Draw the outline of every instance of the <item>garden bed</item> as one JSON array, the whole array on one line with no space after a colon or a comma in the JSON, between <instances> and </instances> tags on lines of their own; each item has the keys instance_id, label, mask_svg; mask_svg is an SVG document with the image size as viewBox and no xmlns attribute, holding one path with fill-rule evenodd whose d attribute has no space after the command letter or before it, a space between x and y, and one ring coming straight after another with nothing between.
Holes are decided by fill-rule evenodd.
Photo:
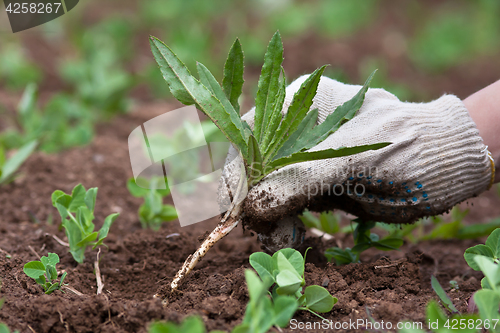
<instances>
[{"instance_id":1,"label":"garden bed","mask_svg":"<svg viewBox=\"0 0 500 333\"><path fill-rule=\"evenodd\" d=\"M152 297L161 286L169 283L187 256L196 249L204 233L216 226L217 217L182 229L177 221L164 224L158 232L142 229L136 213L142 200L130 196L125 183L131 175L127 144L127 137L131 130L145 121L168 110L177 108L176 104L153 104L139 107L131 114L115 119L112 123L100 125L97 136L91 145L54 155L37 152L21 167L22 176L0 190L0 258L1 296L6 300L0 312L0 321L21 332L146 332L149 322L156 320L180 320L189 314L199 314L209 329L220 329L228 331L242 320L248 299L243 269L250 268L248 256L261 248L255 236L239 227L210 251L176 294L170 295L167 307ZM363 263L337 267L327 262L322 254L325 248L335 245L335 240L327 241L310 236L305 243L314 249L308 253L305 277L306 283L323 286L340 300L324 317L335 322L368 318L368 312L377 321L424 321L426 303L436 296L430 285L430 276L435 275L447 291L459 310L466 310L468 298L480 287L481 273L471 270L463 259L464 250L480 241L438 240L404 245L400 251L384 252L370 250L361 257ZM98 296L93 266L95 252L87 252L85 263L78 266L67 249L52 236L65 240L64 231L59 229L60 218L50 199L51 193L57 189L69 192L78 182L87 187L98 187L96 223L99 228L107 214L121 212L105 243L110 247L102 255L100 268L104 281L104 292ZM68 291L45 295L41 287L22 273L23 264L47 253L58 253L62 260L57 269L67 271L66 283L84 295L80 296ZM482 222L494 212L498 199L490 192L471 201L476 203L469 216L475 222ZM300 310L294 317L299 322L316 321L317 317ZM460 289L449 291L449 280L457 280ZM340 240L349 246L350 236ZM49 215L54 216L52 224L48 223ZM324 330L308 330L308 332L320 332ZM293 332L290 327L282 332Z\"/></svg>"}]
</instances>

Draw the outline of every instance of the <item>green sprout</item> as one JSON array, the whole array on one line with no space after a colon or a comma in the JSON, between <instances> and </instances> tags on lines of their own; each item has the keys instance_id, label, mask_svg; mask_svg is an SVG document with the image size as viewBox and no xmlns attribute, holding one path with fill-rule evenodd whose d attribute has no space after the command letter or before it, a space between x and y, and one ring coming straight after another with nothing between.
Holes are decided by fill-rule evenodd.
<instances>
[{"instance_id":1,"label":"green sprout","mask_svg":"<svg viewBox=\"0 0 500 333\"><path fill-rule=\"evenodd\" d=\"M65 286L64 281L67 274L66 272L63 273L58 283L57 281L58 275L56 268L56 265L60 260L58 255L54 253L48 253L48 257L42 256L40 261L32 261L25 264L23 270L26 275L34 279L37 284L41 285L44 289L46 294L50 294L56 290L61 290L62 286Z\"/></svg>"},{"instance_id":2,"label":"green sprout","mask_svg":"<svg viewBox=\"0 0 500 333\"><path fill-rule=\"evenodd\" d=\"M165 189L156 189L156 179L151 180L150 189L145 189L138 186L133 178L130 178L127 182L127 187L130 193L135 197L139 197L144 198L144 202L140 207L138 213L141 224L143 228L150 228L156 231L160 229L162 222L174 220L177 218L177 213L174 206L162 204L164 197L168 196L170 192L169 188Z\"/></svg>"},{"instance_id":3,"label":"green sprout","mask_svg":"<svg viewBox=\"0 0 500 333\"><path fill-rule=\"evenodd\" d=\"M107 237L111 225L119 215L118 213L111 214L105 218L103 225L98 232L94 231L95 226L92 222L94 219L94 211L96 203L97 188L90 188L87 192L81 183L72 190L71 196L59 190L54 191L52 195L52 203L57 209L62 219L62 225L64 228L69 242L70 252L77 263L83 263L85 257L84 254L87 247L91 245L93 249L103 244L104 239Z\"/></svg>"}]
</instances>

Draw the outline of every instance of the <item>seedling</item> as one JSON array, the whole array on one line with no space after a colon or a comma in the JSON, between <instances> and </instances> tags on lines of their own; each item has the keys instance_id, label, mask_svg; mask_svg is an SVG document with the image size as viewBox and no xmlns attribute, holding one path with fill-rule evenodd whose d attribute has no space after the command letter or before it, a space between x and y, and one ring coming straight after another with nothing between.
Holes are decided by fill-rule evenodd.
<instances>
[{"instance_id":1,"label":"seedling","mask_svg":"<svg viewBox=\"0 0 500 333\"><path fill-rule=\"evenodd\" d=\"M326 250L325 255L329 261L335 260L335 263L340 266L346 264L359 262L360 256L362 252L372 247L385 251L396 250L403 245L404 239L388 237L390 238L379 239L379 235L369 232L374 227L376 223L371 221L367 222L361 222L358 218L352 221L358 223L353 233L354 241L354 247L342 249L337 247L333 247Z\"/></svg>"},{"instance_id":2,"label":"seedling","mask_svg":"<svg viewBox=\"0 0 500 333\"><path fill-rule=\"evenodd\" d=\"M433 289L440 299L447 310L448 309L451 313L455 314L458 314L459 312L451 300L442 287L439 283L437 279L432 274L431 279L431 285Z\"/></svg>"},{"instance_id":3,"label":"seedling","mask_svg":"<svg viewBox=\"0 0 500 333\"><path fill-rule=\"evenodd\" d=\"M309 111L322 74L326 66L321 67L308 77L294 96L285 116L282 113L285 96L286 81L282 65L283 59L283 47L280 34L276 32L269 44L265 56L255 101L254 129L240 118L240 106L238 100L242 92L244 67L243 62L244 57L240 42L236 40L230 50L224 69L222 84L220 85L210 71L202 63L197 63L197 68L200 79L196 79L169 47L155 37L150 38L152 52L174 97L184 104L194 105L213 122L240 153L246 177L247 188L251 188L269 174L285 166L301 162L345 156L385 147L391 143L383 143L310 152L306 151L324 140L346 122L354 117L364 101L364 97L374 73L367 80L364 85L354 97L340 106L320 124L316 126L318 115L318 109ZM210 248L233 229L241 219L242 201L238 190L233 196L233 203L217 226L193 255L188 258L171 283L172 290L176 290L181 282Z\"/></svg>"},{"instance_id":4,"label":"seedling","mask_svg":"<svg viewBox=\"0 0 500 333\"><path fill-rule=\"evenodd\" d=\"M175 208L171 205L163 205L163 198L169 195L170 191L169 189L156 189L156 183L157 179L152 179L150 186L150 189L145 189L138 186L133 178L130 178L127 183L127 187L132 196L144 198L144 202L140 207L138 213L141 224L143 228L150 228L156 231L160 229L162 222L174 220L178 217Z\"/></svg>"},{"instance_id":5,"label":"seedling","mask_svg":"<svg viewBox=\"0 0 500 333\"><path fill-rule=\"evenodd\" d=\"M14 154L7 160L6 155L4 148L0 143L0 185L5 184L13 180L15 176L15 173L17 170L32 153L35 149L37 145L37 140L28 143L23 146Z\"/></svg>"},{"instance_id":6,"label":"seedling","mask_svg":"<svg viewBox=\"0 0 500 333\"><path fill-rule=\"evenodd\" d=\"M32 278L40 285L44 288L46 294L50 294L56 290L61 290L61 287L65 285L64 280L67 274L65 271L62 275L59 282L57 282L58 272L57 274L56 265L60 260L58 255L54 253L48 253L47 257L43 256L39 261L32 261L25 264L23 270L26 275Z\"/></svg>"},{"instance_id":7,"label":"seedling","mask_svg":"<svg viewBox=\"0 0 500 333\"><path fill-rule=\"evenodd\" d=\"M265 253L261 252L253 253L250 257L250 263L257 272L263 281L267 282L267 289L273 286L272 293L273 298L283 295L292 296L296 298L300 310L307 310L323 319L317 312L322 313L329 312L337 301L325 288L316 285L312 285L305 288L303 295L302 292L305 281L304 277L305 259L300 252L290 248L285 248L274 253L272 257Z\"/></svg>"},{"instance_id":8,"label":"seedling","mask_svg":"<svg viewBox=\"0 0 500 333\"><path fill-rule=\"evenodd\" d=\"M340 216L331 212L322 212L318 217L314 216L311 212L306 209L299 217L305 226L311 228L315 228L319 230L332 235L340 231L340 226L339 224L340 220Z\"/></svg>"},{"instance_id":9,"label":"seedling","mask_svg":"<svg viewBox=\"0 0 500 333\"><path fill-rule=\"evenodd\" d=\"M119 215L118 213L111 214L105 218L102 228L98 232L94 231L94 211L96 202L97 188L90 188L87 192L83 186L79 183L73 190L71 195L65 193L57 189L52 195L52 203L57 209L62 219L62 226L64 227L70 247L70 252L77 263L83 263L85 249L91 245L93 249L100 245L104 245L103 242L107 236L111 225Z\"/></svg>"}]
</instances>

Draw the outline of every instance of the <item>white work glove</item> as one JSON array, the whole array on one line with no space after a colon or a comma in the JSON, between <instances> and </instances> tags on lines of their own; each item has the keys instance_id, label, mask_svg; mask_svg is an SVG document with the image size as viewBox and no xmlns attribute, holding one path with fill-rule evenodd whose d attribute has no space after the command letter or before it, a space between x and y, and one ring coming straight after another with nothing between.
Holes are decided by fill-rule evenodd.
<instances>
[{"instance_id":1,"label":"white work glove","mask_svg":"<svg viewBox=\"0 0 500 333\"><path fill-rule=\"evenodd\" d=\"M306 208L315 211L341 209L365 220L380 221L392 223L410 223L421 217L441 214L463 200L480 194L491 186L494 172L494 165L473 121L461 100L454 95L445 95L430 103L415 103L401 102L392 94L382 89L369 89L361 108L355 117L310 151L387 142L393 143L385 148L345 157L294 164L275 171L250 190L244 204L245 222L247 226L264 236L277 221L287 216L296 216ZM318 108L319 112L318 122L322 122L335 108L351 98L360 90L361 86L344 84L326 77L322 77L311 109ZM283 114L287 111L294 94L308 76L302 76L287 87ZM242 117L253 128L254 108ZM290 227L290 234L294 233Z\"/></svg>"}]
</instances>

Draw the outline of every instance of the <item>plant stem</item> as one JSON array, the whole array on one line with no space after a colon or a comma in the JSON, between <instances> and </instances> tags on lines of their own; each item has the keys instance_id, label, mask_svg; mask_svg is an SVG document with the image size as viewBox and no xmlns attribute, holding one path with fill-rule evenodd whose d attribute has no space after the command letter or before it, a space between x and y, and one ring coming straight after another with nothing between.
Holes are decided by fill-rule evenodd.
<instances>
[{"instance_id":1,"label":"plant stem","mask_svg":"<svg viewBox=\"0 0 500 333\"><path fill-rule=\"evenodd\" d=\"M297 309L301 310L305 310L310 312L323 320L328 320L326 319L317 313L305 307L300 307Z\"/></svg>"}]
</instances>

